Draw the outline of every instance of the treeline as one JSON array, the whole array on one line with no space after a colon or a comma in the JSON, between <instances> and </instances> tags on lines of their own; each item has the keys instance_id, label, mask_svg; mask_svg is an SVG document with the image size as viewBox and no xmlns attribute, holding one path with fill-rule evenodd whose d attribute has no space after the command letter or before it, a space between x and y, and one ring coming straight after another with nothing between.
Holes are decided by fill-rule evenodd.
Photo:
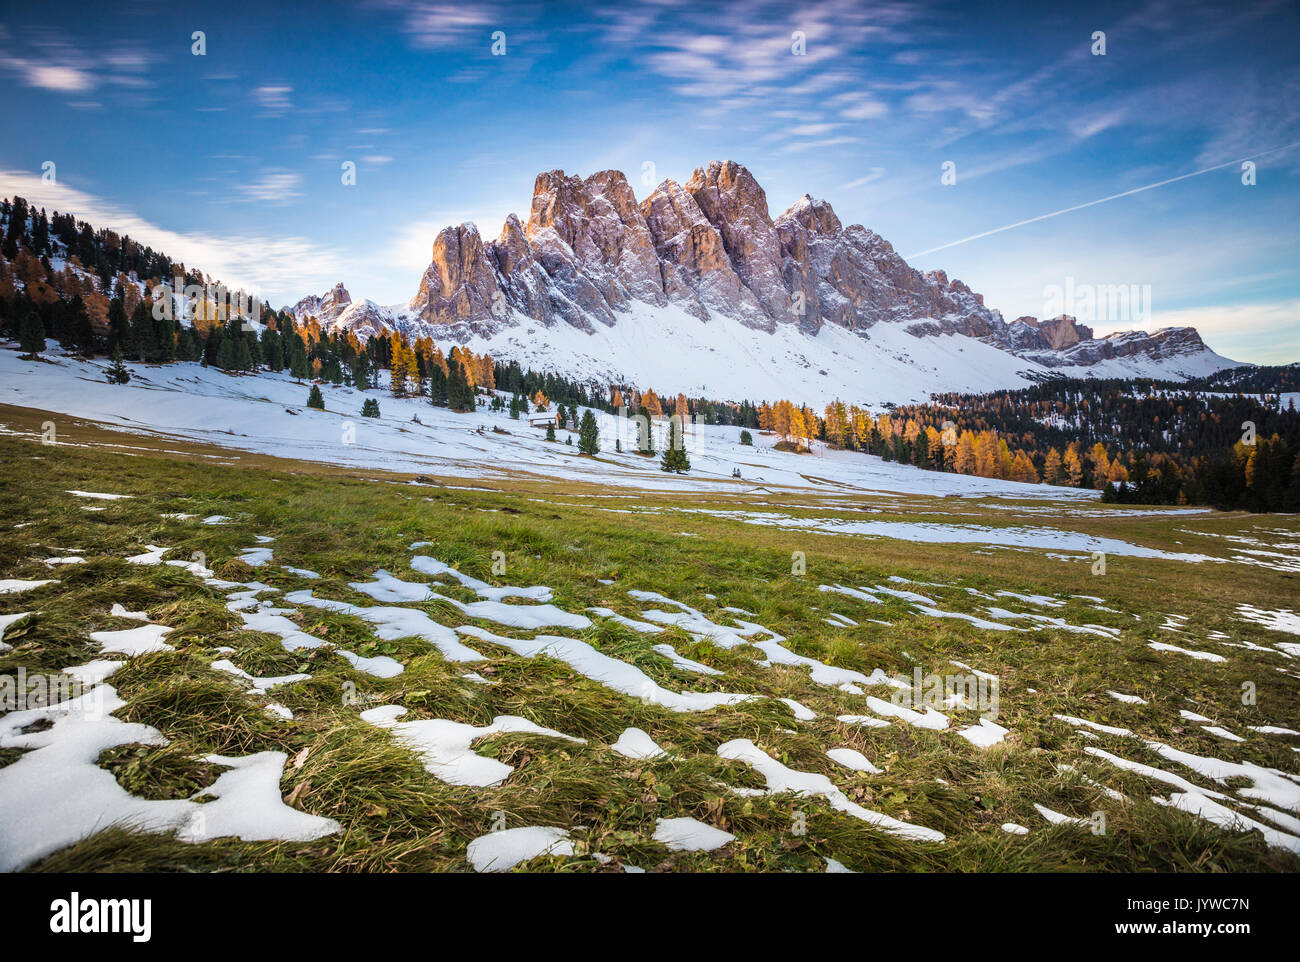
<instances>
[{"instance_id":1,"label":"treeline","mask_svg":"<svg viewBox=\"0 0 1300 962\"><path fill-rule=\"evenodd\" d=\"M228 292L216 281L129 239L55 212L50 215L17 198L0 202L3 229L0 244L0 330L32 357L44 349L46 338L58 341L65 349L86 355L105 354L114 358L113 374L122 381L121 358L160 365L175 361L194 361L233 373L288 371L294 378L376 389L380 370L390 370L390 391L396 396L427 396L432 403L458 410L473 410L477 390L492 391L496 368L492 358L457 347L447 357L426 337L413 342L401 333L361 341L353 331L324 331L315 317L296 318L286 310L275 311L240 292ZM192 305L170 289L177 278L206 292Z\"/></svg>"},{"instance_id":2,"label":"treeline","mask_svg":"<svg viewBox=\"0 0 1300 962\"><path fill-rule=\"evenodd\" d=\"M839 449L858 451L927 469L1016 481L1098 489L1107 502L1158 504L1208 504L1219 508L1258 511L1300 510L1300 414L1276 392L1259 396L1191 391L1176 382L1113 380L1057 380L1018 390L976 395L939 393L928 404L893 407L879 415L835 400L820 413L786 400L759 405L759 427L777 435L792 450L804 450L815 439ZM1275 375L1265 382L1273 389L1286 383Z\"/></svg>"},{"instance_id":3,"label":"treeline","mask_svg":"<svg viewBox=\"0 0 1300 962\"><path fill-rule=\"evenodd\" d=\"M107 289L116 275L124 273L144 277L172 278L174 273L199 283L196 275L186 275L184 266L124 235L105 229L97 230L84 221L76 221L72 215L55 212L47 216L45 210L32 208L22 197L15 197L11 203L7 198L0 203L0 214L6 224L0 251L11 262L17 258L20 250L25 249L35 258L44 260L46 268L50 256L76 257L80 265L99 278L101 288Z\"/></svg>"},{"instance_id":4,"label":"treeline","mask_svg":"<svg viewBox=\"0 0 1300 962\"><path fill-rule=\"evenodd\" d=\"M1204 378L1190 384L1146 379L1056 379L1025 388L978 395L936 394L929 404L897 409L899 414L931 424L949 422L958 433L992 431L1015 449L1026 453L1047 483L1062 483L1052 470L1056 456L1065 461L1071 448L1082 457L1081 485L1102 489L1104 500L1126 503L1167 504L1206 504L1221 508L1257 511L1296 510L1300 502L1300 415L1291 401L1281 402L1293 368L1271 368L1255 379L1238 375L1236 381L1265 389L1254 395Z\"/></svg>"},{"instance_id":5,"label":"treeline","mask_svg":"<svg viewBox=\"0 0 1300 962\"><path fill-rule=\"evenodd\" d=\"M1181 386L1185 389L1198 389L1214 391L1232 391L1256 394L1300 393L1300 362L1289 365L1227 368L1205 377L1196 379Z\"/></svg>"}]
</instances>

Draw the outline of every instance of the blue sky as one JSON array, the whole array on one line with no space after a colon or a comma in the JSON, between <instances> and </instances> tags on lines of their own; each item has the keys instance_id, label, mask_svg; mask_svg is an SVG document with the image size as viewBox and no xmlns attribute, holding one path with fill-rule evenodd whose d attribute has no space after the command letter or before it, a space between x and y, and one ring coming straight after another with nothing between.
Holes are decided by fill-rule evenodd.
<instances>
[{"instance_id":1,"label":"blue sky","mask_svg":"<svg viewBox=\"0 0 1300 962\"><path fill-rule=\"evenodd\" d=\"M1076 13L1039 4L678 2L671 0L610 4L365 3L232 5L128 2L8 6L1 17L0 193L25 197L128 232L228 282L242 283L279 305L342 280L355 296L393 304L413 295L438 228L468 219L493 238L511 210L526 218L537 171L622 169L641 198L664 177L683 181L711 159L734 159L748 166L766 190L773 217L806 192L830 201L843 221L875 229L920 269L940 268L969 284L1007 317L1044 314L1051 285L1149 285L1152 317L1097 330L1193 323L1220 354L1261 363L1300 360L1300 8L1294 3L1089 3ZM995 233L986 232L1197 171L1207 172ZM342 162L356 163L356 186L341 184ZM1256 162L1255 186L1242 184L1243 159ZM55 162L56 185L40 181L44 162ZM206 55L191 52L196 29L205 32ZM1105 32L1106 55L1093 55L1094 31ZM955 164L956 184L940 183L944 162ZM505 56L491 53L495 31L505 33ZM796 30L805 36L803 56L791 52Z\"/></svg>"}]
</instances>

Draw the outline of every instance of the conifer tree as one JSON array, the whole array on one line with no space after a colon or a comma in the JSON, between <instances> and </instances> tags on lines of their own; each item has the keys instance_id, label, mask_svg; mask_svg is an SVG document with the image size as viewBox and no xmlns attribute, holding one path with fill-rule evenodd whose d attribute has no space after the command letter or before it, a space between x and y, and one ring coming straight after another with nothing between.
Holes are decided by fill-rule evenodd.
<instances>
[{"instance_id":1,"label":"conifer tree","mask_svg":"<svg viewBox=\"0 0 1300 962\"><path fill-rule=\"evenodd\" d=\"M928 434L923 430L917 432L913 447L913 463L920 468L929 469L933 467L930 455Z\"/></svg>"},{"instance_id":2,"label":"conifer tree","mask_svg":"<svg viewBox=\"0 0 1300 962\"><path fill-rule=\"evenodd\" d=\"M310 369L306 354L301 340L296 334L290 336L290 373L299 383L308 376Z\"/></svg>"},{"instance_id":3,"label":"conifer tree","mask_svg":"<svg viewBox=\"0 0 1300 962\"><path fill-rule=\"evenodd\" d=\"M318 385L313 384L310 391L307 406L315 409L324 410L325 407L323 397Z\"/></svg>"},{"instance_id":4,"label":"conifer tree","mask_svg":"<svg viewBox=\"0 0 1300 962\"><path fill-rule=\"evenodd\" d=\"M128 383L131 377L130 373L123 363L121 353L119 349L114 349L112 356L112 363L109 368L106 375L106 379L109 383L122 384Z\"/></svg>"},{"instance_id":5,"label":"conifer tree","mask_svg":"<svg viewBox=\"0 0 1300 962\"><path fill-rule=\"evenodd\" d=\"M174 321L165 317L156 319L151 318L153 328L152 337L156 360L161 363L167 363L175 359L177 351L175 336Z\"/></svg>"},{"instance_id":6,"label":"conifer tree","mask_svg":"<svg viewBox=\"0 0 1300 962\"><path fill-rule=\"evenodd\" d=\"M644 456L653 456L655 453L653 431L653 425L646 416L643 420L636 421L637 427L636 452Z\"/></svg>"},{"instance_id":7,"label":"conifer tree","mask_svg":"<svg viewBox=\"0 0 1300 962\"><path fill-rule=\"evenodd\" d=\"M128 355L136 360L155 362L157 351L155 347L154 322L144 301L140 301L133 310L130 317L128 343L126 347Z\"/></svg>"},{"instance_id":8,"label":"conifer tree","mask_svg":"<svg viewBox=\"0 0 1300 962\"><path fill-rule=\"evenodd\" d=\"M263 361L271 371L278 372L284 368L283 342L277 330L267 327L262 331L260 336Z\"/></svg>"},{"instance_id":9,"label":"conifer tree","mask_svg":"<svg viewBox=\"0 0 1300 962\"><path fill-rule=\"evenodd\" d=\"M667 472L684 473L690 470L690 464L686 453L680 419L675 415L669 419L669 430L665 448L661 460L661 470Z\"/></svg>"},{"instance_id":10,"label":"conifer tree","mask_svg":"<svg viewBox=\"0 0 1300 962\"><path fill-rule=\"evenodd\" d=\"M448 362L447 390L448 404L453 411L462 412L473 411L475 406L473 391L469 384L464 369L457 358L451 357Z\"/></svg>"},{"instance_id":11,"label":"conifer tree","mask_svg":"<svg viewBox=\"0 0 1300 962\"><path fill-rule=\"evenodd\" d=\"M369 357L366 353L362 352L352 359L352 378L354 386L359 390L365 390L369 385Z\"/></svg>"},{"instance_id":12,"label":"conifer tree","mask_svg":"<svg viewBox=\"0 0 1300 962\"><path fill-rule=\"evenodd\" d=\"M1062 461L1059 453L1054 447L1049 449L1044 462L1043 479L1044 483L1055 485L1060 483L1060 477L1062 466Z\"/></svg>"},{"instance_id":13,"label":"conifer tree","mask_svg":"<svg viewBox=\"0 0 1300 962\"><path fill-rule=\"evenodd\" d=\"M371 398L367 398L363 404L361 416L371 418L376 418L380 416L380 411L377 399Z\"/></svg>"},{"instance_id":14,"label":"conifer tree","mask_svg":"<svg viewBox=\"0 0 1300 962\"><path fill-rule=\"evenodd\" d=\"M124 347L130 350L130 333L128 320L122 300L118 298L113 298L109 305L108 316L108 351L119 350Z\"/></svg>"},{"instance_id":15,"label":"conifer tree","mask_svg":"<svg viewBox=\"0 0 1300 962\"><path fill-rule=\"evenodd\" d=\"M1080 487L1083 481L1083 467L1078 454L1074 448L1070 446L1063 459L1063 466L1067 485L1073 487Z\"/></svg>"},{"instance_id":16,"label":"conifer tree","mask_svg":"<svg viewBox=\"0 0 1300 962\"><path fill-rule=\"evenodd\" d=\"M554 421L548 421L546 431L545 440L554 442L556 440L555 425Z\"/></svg>"},{"instance_id":17,"label":"conifer tree","mask_svg":"<svg viewBox=\"0 0 1300 962\"><path fill-rule=\"evenodd\" d=\"M448 394L448 379L441 366L435 363L430 366L430 398L433 405L446 407L449 403Z\"/></svg>"},{"instance_id":18,"label":"conifer tree","mask_svg":"<svg viewBox=\"0 0 1300 962\"><path fill-rule=\"evenodd\" d=\"M45 348L45 330L39 313L34 307L28 306L22 315L19 328L20 346L27 358L35 360Z\"/></svg>"},{"instance_id":19,"label":"conifer tree","mask_svg":"<svg viewBox=\"0 0 1300 962\"><path fill-rule=\"evenodd\" d=\"M581 453L594 456L599 450L599 433L597 423L593 413L587 409L582 418L579 433L579 449Z\"/></svg>"}]
</instances>

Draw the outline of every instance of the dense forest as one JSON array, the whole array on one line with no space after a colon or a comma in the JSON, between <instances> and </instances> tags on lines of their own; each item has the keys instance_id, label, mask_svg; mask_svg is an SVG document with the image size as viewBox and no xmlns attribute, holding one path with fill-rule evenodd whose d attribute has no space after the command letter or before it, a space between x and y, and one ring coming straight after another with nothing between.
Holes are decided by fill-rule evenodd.
<instances>
[{"instance_id":1,"label":"dense forest","mask_svg":"<svg viewBox=\"0 0 1300 962\"><path fill-rule=\"evenodd\" d=\"M1107 501L1156 504L1209 504L1220 508L1263 511L1300 510L1300 416L1292 398L1283 403L1282 394L1296 381L1296 367L1249 369L1249 376L1227 377L1228 371L1192 384L1150 380L1054 379L1028 388L977 395L936 394L928 404L898 408L894 416L948 433L953 462L960 462L965 437L994 436L1007 445L1015 462L1023 454L1044 482L1098 487Z\"/></svg>"}]
</instances>

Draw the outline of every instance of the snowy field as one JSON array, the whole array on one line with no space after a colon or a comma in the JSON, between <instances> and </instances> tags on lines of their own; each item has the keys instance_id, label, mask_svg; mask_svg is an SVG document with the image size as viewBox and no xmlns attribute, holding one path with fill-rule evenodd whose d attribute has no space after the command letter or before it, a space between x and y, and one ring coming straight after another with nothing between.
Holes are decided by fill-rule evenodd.
<instances>
[{"instance_id":1,"label":"snowy field","mask_svg":"<svg viewBox=\"0 0 1300 962\"><path fill-rule=\"evenodd\" d=\"M312 587L283 590L260 580L233 582L156 544L124 560L142 568L174 566L225 596L225 607L249 631L277 636L287 653L332 649L302 626L302 613L323 609L360 620L377 639L418 638L471 690L498 684L477 670L507 660L553 659L617 699L686 716L775 701L788 732L825 739L829 722L842 734L822 743L819 764L797 763L745 736L720 740L712 754L756 775L762 787L717 786L737 799L771 798L797 821L806 799L819 799L838 817L912 845L945 845L949 836L919 816L898 818L861 803L862 788L899 764L896 752L870 751L848 732L928 731L950 751L984 753L1017 738L1023 704L1037 701L1037 690L1011 688L1000 705L997 655L985 655L972 664L951 658L944 667L963 687L934 694L928 676L846 669L794 652L786 636L756 621L748 611L711 602L707 611L656 591L607 589L611 606L566 611L550 586L490 585L429 555L417 541L401 576L378 569L348 584L357 601L322 599ZM105 614L118 629L93 632L96 658L62 671L83 686L76 698L0 716L0 748L22 750L16 761L0 769L0 872L23 868L114 823L195 846L224 837L310 843L345 831L337 820L299 811L280 797L288 753L276 751L203 760L223 773L195 799L154 800L134 796L95 760L122 745L168 746L159 729L116 717L128 704L113 685L114 676L133 659L174 652L169 627L116 604ZM1198 700L1175 699L1177 718L1153 719L1144 695L1105 688L1109 716L1133 719L1113 725L1057 711L1046 722L1060 737L1077 739L1093 775L1060 761L1055 768L1067 782L1089 784L1122 808L1138 801L1107 783L1114 774L1137 775L1148 800L1222 829L1257 834L1267 847L1300 855L1300 774L1172 746L1157 732L1194 727L1230 749L1250 741L1299 752L1296 729L1275 723L1235 726L1191 708ZM476 751L483 740L520 734L569 751L669 770L682 762L683 746L662 745L640 726L606 719L607 739L581 737L507 713L479 725L441 717L417 717L399 703L381 703L359 710L360 721L386 733L438 783L487 791L517 776L516 766ZM982 591L952 583L919 583L895 576L874 584L817 586L838 608L826 621L845 631L878 614L960 621L980 631L1011 636L1062 630L1119 644L1123 630L1086 619L1117 611L1103 597ZM476 872L499 872L544 855L638 872L673 853L715 853L738 841L736 835L687 814L657 817L638 843L641 859L603 852L584 827L547 824L501 825L467 841L461 857ZM789 667L805 680L805 702L683 655L670 643L655 644L656 669L609 654L589 634L601 621L648 638L687 639L711 652L749 651L761 675ZM276 693L313 680L308 672L258 677L233 664L239 648L219 645L207 659L283 725L296 719ZM1069 814L1035 801L1031 823L1002 822L1000 832L1022 838L1063 826L1094 832L1103 812ZM1242 646L1219 635L1197 639L1197 649L1155 640L1148 646L1165 658L1226 665ZM395 657L364 657L335 646L332 651L365 677L399 682L407 667ZM245 563L268 575L281 569L273 536L259 534L241 556ZM1289 637L1300 631L1296 613L1245 610L1239 616ZM1246 646L1269 657L1269 668L1292 675L1298 647L1283 643ZM847 871L839 850L825 850L818 865L823 872ZM441 601L460 619L436 621L420 603ZM1190 638L1185 616L1169 614L1163 630ZM9 583L5 590L23 594L42 585ZM4 629L28 617L26 612L4 617ZM316 573L288 566L296 578L315 579ZM72 498L96 498L105 492L68 492Z\"/></svg>"},{"instance_id":2,"label":"snowy field","mask_svg":"<svg viewBox=\"0 0 1300 962\"><path fill-rule=\"evenodd\" d=\"M103 422L118 430L154 434L276 456L364 468L486 480L524 475L555 480L581 480L630 489L743 492L787 490L828 494L906 493L922 495L996 496L1078 502L1096 501L1097 492L925 471L816 443L813 456L774 451L775 438L753 431L754 447L739 444L740 428L699 425L687 430L686 447L693 467L689 475L665 475L657 459L625 453L635 442L635 424L598 411L602 447L598 460L580 457L575 446L545 442L543 431L485 408L461 415L416 398L396 399L384 392L321 385L326 411L306 408L309 385L282 374L232 375L191 362L157 367L128 363L133 379L126 385L108 385L103 376L108 363L53 356L52 363L25 362L14 350L0 350L0 402ZM361 419L361 405L367 396L379 399L382 418ZM656 448L662 451L664 427L658 426ZM615 439L621 440L625 454L615 453Z\"/></svg>"},{"instance_id":3,"label":"snowy field","mask_svg":"<svg viewBox=\"0 0 1300 962\"><path fill-rule=\"evenodd\" d=\"M543 430L484 407L460 415L417 398L394 398L383 392L321 385L326 410L313 410L304 404L310 387L284 374L233 375L192 362L156 367L133 363L128 385L108 384L102 374L107 362L58 357L47 363L24 362L14 350L0 350L0 398L6 403L98 422L115 431L373 471L375 482L422 484L463 480L467 489L495 490L491 484L522 480L593 483L608 489L609 495L583 494L590 509L615 514L671 511L731 518L749 524L838 535L1043 552L1060 560L1084 561L1092 552L1195 562L1227 560L1300 571L1300 553L1286 545L1228 543L1232 553L1157 548L1071 529L1081 521L1185 517L1189 522L1216 514L1208 508L1154 508L1102 505L1096 491L926 471L816 442L810 456L775 450L776 437L752 431L753 446L741 445L737 427L696 425L687 430L686 445L692 468L685 476L659 471L659 458L626 453L635 443L636 423L596 410L602 447L596 459L577 454L576 432L559 431L559 442L546 442ZM701 506L647 507L626 503L639 492L735 498L735 507ZM358 414L366 397L379 399L382 417L363 418ZM393 480L385 472L432 476L437 482ZM665 427L656 425L656 449L662 450ZM931 515L923 519L872 516Z\"/></svg>"}]
</instances>

